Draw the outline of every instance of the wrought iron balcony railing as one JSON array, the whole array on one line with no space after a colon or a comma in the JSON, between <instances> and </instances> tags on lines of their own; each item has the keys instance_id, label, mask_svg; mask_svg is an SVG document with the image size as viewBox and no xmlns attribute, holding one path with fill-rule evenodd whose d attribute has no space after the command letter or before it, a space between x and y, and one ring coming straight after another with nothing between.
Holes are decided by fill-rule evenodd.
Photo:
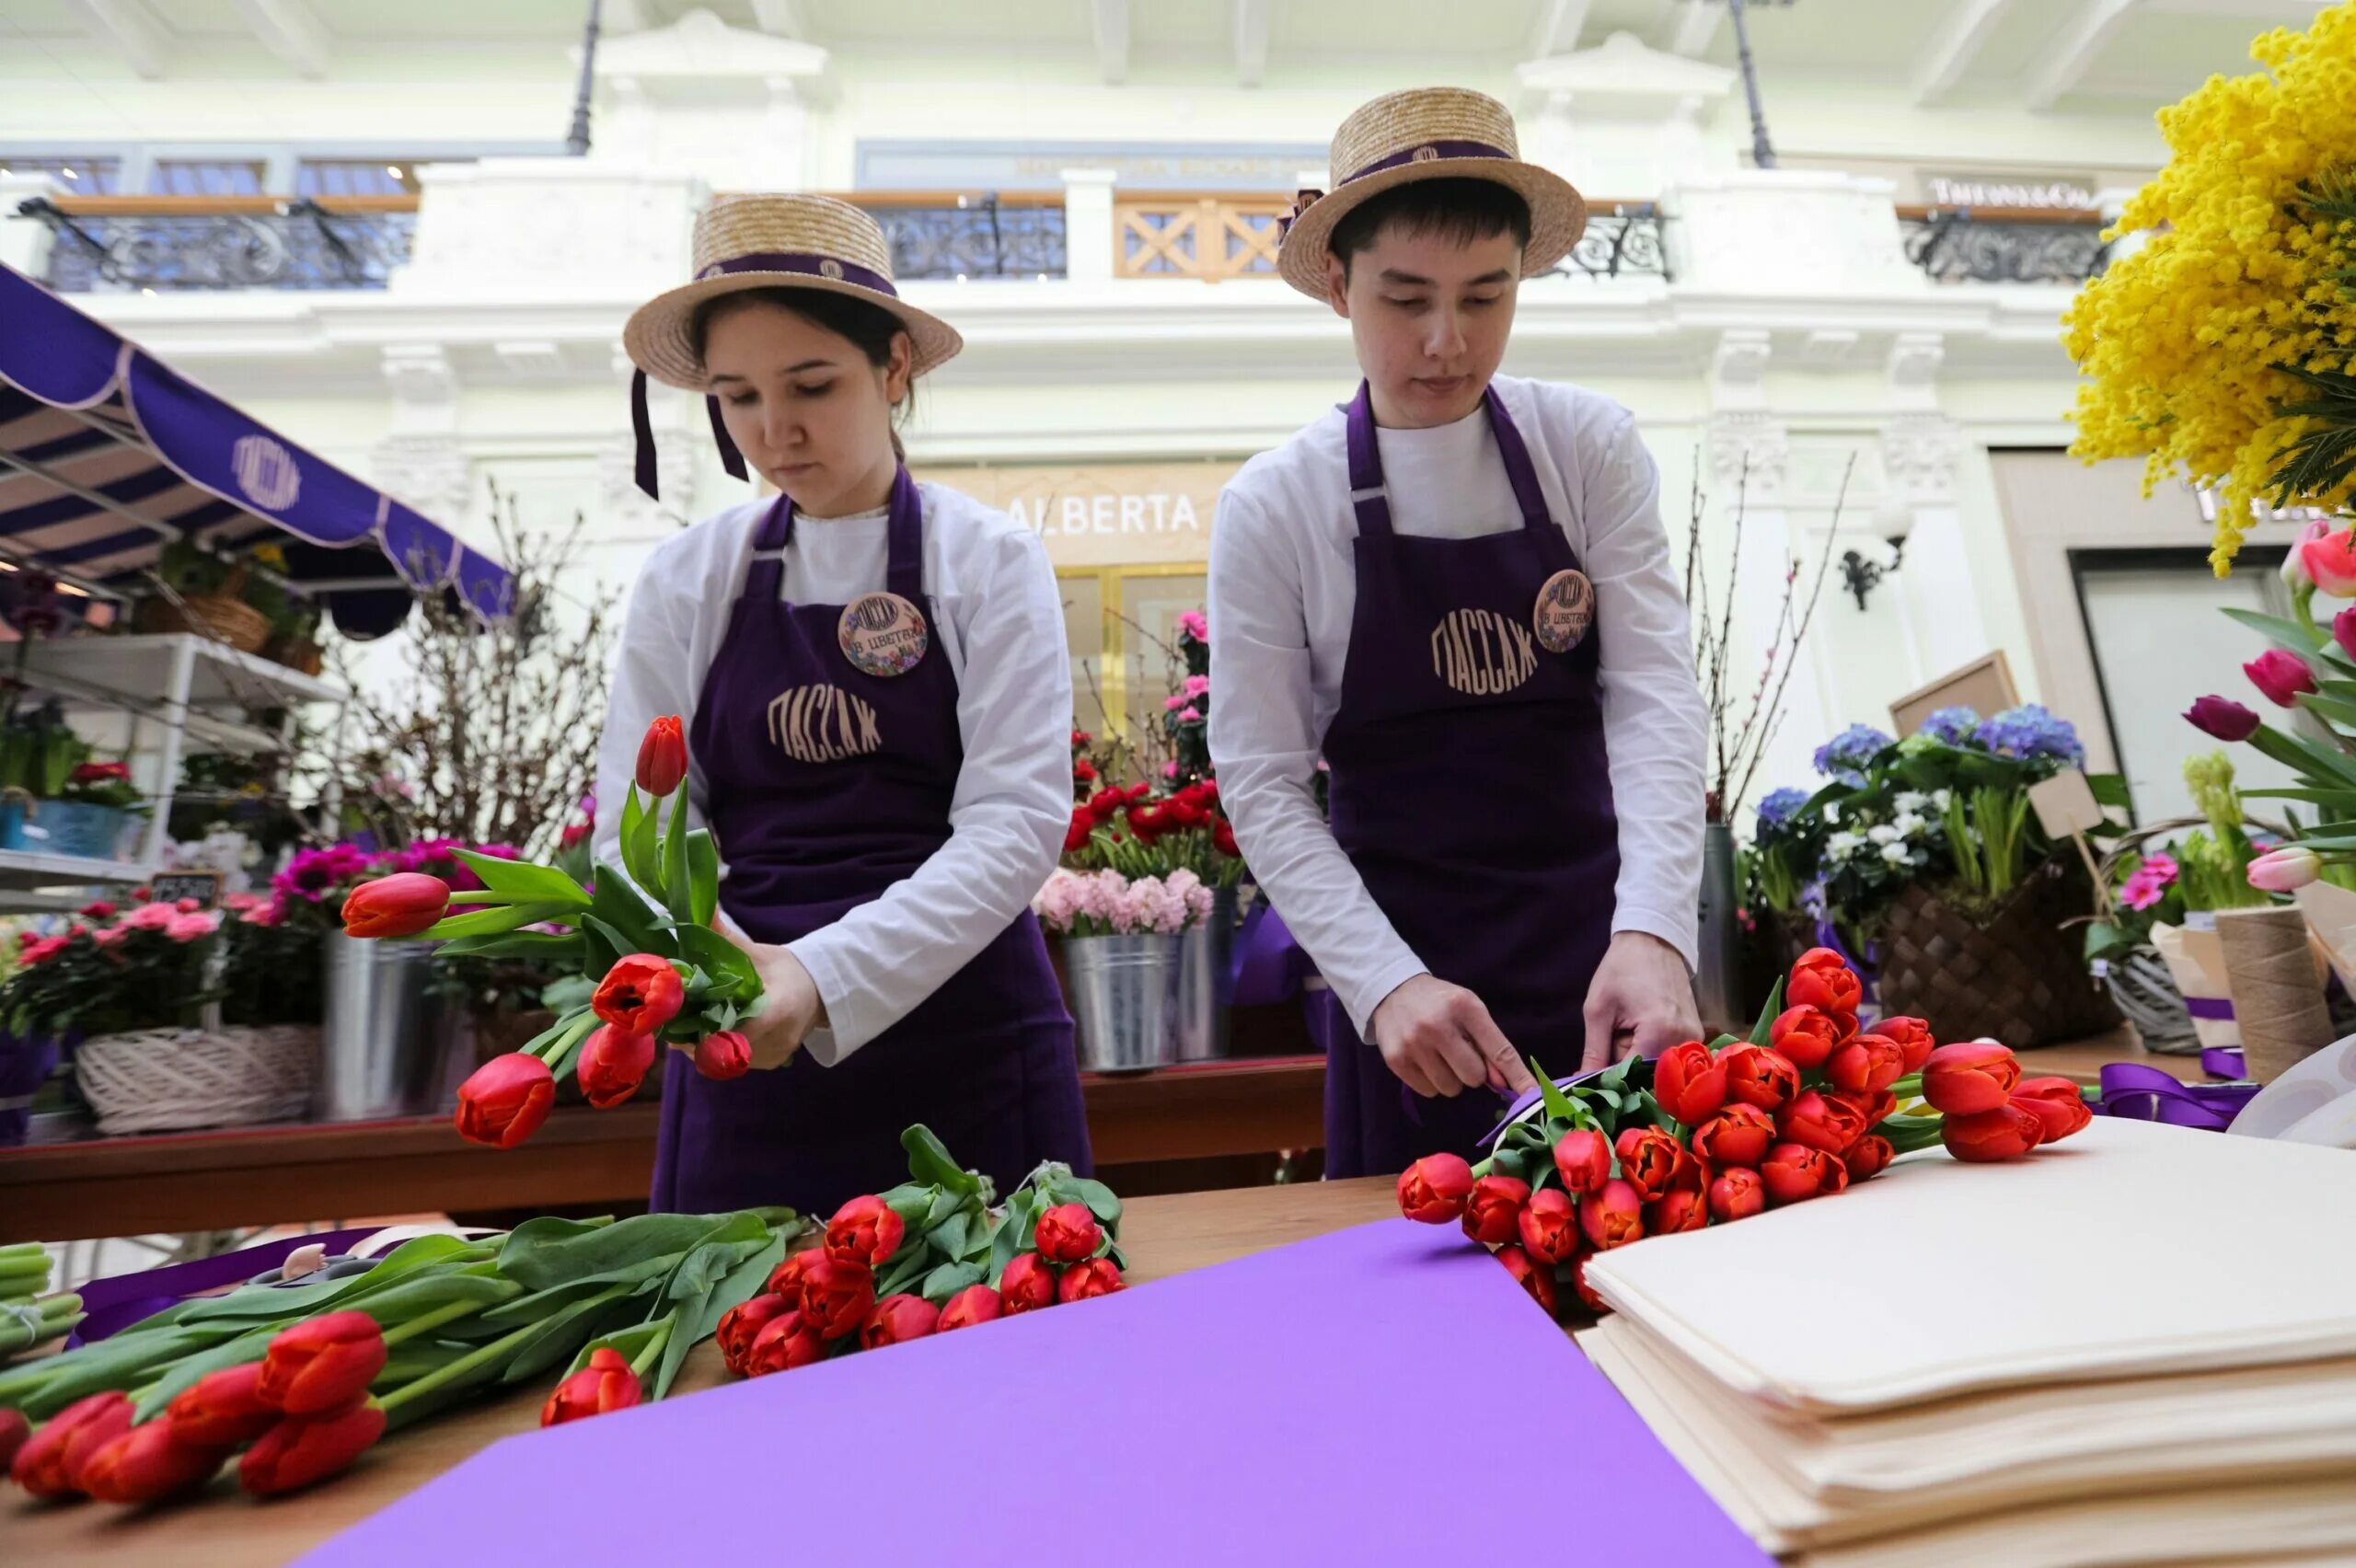
<instances>
[{"instance_id":1,"label":"wrought iron balcony railing","mask_svg":"<svg viewBox=\"0 0 2356 1568\"><path fill-rule=\"evenodd\" d=\"M871 192L851 192L844 197L876 218L891 245L895 274L900 280L1055 279L1066 276L1066 215L1061 193Z\"/></svg>"},{"instance_id":2,"label":"wrought iron balcony railing","mask_svg":"<svg viewBox=\"0 0 2356 1568\"><path fill-rule=\"evenodd\" d=\"M416 197L350 198L329 208L309 199L108 197L27 201L17 214L40 221L53 232L46 281L60 292L267 289L383 289L391 271L408 260L414 236Z\"/></svg>"},{"instance_id":3,"label":"wrought iron balcony railing","mask_svg":"<svg viewBox=\"0 0 2356 1568\"><path fill-rule=\"evenodd\" d=\"M1900 206L1898 210L1907 257L1936 282L1950 284L1995 283L2051 283L2075 286L2098 274L2107 263L2109 247L2103 237L2104 222L2099 214L2030 208Z\"/></svg>"}]
</instances>

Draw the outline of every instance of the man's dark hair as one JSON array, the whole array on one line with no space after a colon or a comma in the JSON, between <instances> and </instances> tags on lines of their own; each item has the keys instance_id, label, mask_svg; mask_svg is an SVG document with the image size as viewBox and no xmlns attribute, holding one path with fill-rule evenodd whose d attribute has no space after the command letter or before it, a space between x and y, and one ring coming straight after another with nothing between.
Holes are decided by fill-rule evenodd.
<instances>
[{"instance_id":1,"label":"man's dark hair","mask_svg":"<svg viewBox=\"0 0 2356 1568\"><path fill-rule=\"evenodd\" d=\"M1461 246L1510 233L1519 246L1527 248L1532 225L1528 203L1517 190L1493 180L1466 178L1446 178L1407 182L1369 199L1340 219L1331 232L1328 248L1344 261L1345 277L1354 256L1372 247L1386 225L1395 225L1409 235L1436 236Z\"/></svg>"}]
</instances>

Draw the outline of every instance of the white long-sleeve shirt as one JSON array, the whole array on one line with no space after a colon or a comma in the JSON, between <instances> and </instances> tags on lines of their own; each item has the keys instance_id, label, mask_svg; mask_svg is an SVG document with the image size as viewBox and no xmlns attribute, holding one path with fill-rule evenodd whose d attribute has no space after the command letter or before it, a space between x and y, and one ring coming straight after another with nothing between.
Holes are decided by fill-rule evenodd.
<instances>
[{"instance_id":1,"label":"white long-sleeve shirt","mask_svg":"<svg viewBox=\"0 0 2356 1568\"><path fill-rule=\"evenodd\" d=\"M1311 785L1323 738L1339 707L1357 595L1344 416L1338 408L1246 465L1222 492L1212 534L1208 614L1214 689L1209 741L1225 805L1249 866L1364 1035L1375 1009L1398 985L1428 970L1382 912L1317 810ZM1707 721L1694 675L1687 615L1658 512L1658 474L1626 408L1582 387L1499 375L1494 384L1528 446L1544 498L1596 588L1601 698L1622 858L1612 928L1658 936L1695 963ZM1378 429L1378 443L1396 533L1463 538L1521 527L1523 523L1484 409L1464 420L1432 429Z\"/></svg>"},{"instance_id":2,"label":"white long-sleeve shirt","mask_svg":"<svg viewBox=\"0 0 2356 1568\"><path fill-rule=\"evenodd\" d=\"M950 838L914 873L835 922L787 945L812 974L831 1026L806 1039L803 1048L830 1066L889 1027L941 986L1026 908L1056 864L1070 818L1071 685L1059 593L1042 543L1022 525L955 490L924 482L923 585L930 605L931 658L946 657L956 678L964 757L949 812ZM595 846L600 860L618 868L618 821L645 727L654 717L676 713L689 725L745 578L754 537L773 497L731 508L664 542L645 563L629 597L598 756ZM887 517L883 510L833 520L797 516L783 573L782 598L793 603L842 604L887 585ZM691 755L687 801L695 823L709 821L710 783Z\"/></svg>"}]
</instances>

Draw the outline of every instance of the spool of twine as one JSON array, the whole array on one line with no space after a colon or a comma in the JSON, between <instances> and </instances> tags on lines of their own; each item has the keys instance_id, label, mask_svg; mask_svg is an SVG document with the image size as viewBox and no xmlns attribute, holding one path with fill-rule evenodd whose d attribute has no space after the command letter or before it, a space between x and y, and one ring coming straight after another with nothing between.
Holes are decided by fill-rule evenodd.
<instances>
[{"instance_id":1,"label":"spool of twine","mask_svg":"<svg viewBox=\"0 0 2356 1568\"><path fill-rule=\"evenodd\" d=\"M2252 1078L2269 1084L2309 1054L2333 1042L2333 1030L2309 943L2304 915L2294 907L2218 911L2215 919L2245 1055Z\"/></svg>"}]
</instances>

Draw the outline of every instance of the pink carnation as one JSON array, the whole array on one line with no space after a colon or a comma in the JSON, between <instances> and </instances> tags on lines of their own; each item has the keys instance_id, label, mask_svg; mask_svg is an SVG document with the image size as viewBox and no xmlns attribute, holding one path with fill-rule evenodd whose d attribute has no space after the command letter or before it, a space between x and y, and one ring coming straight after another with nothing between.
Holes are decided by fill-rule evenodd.
<instances>
[{"instance_id":1,"label":"pink carnation","mask_svg":"<svg viewBox=\"0 0 2356 1568\"><path fill-rule=\"evenodd\" d=\"M22 964L30 965L45 963L64 950L68 943L66 937L52 937L36 941L21 950L18 960Z\"/></svg>"},{"instance_id":2,"label":"pink carnation","mask_svg":"<svg viewBox=\"0 0 2356 1568\"><path fill-rule=\"evenodd\" d=\"M172 905L150 903L142 905L123 919L122 924L130 928L150 930L165 930L177 919L181 917Z\"/></svg>"},{"instance_id":3,"label":"pink carnation","mask_svg":"<svg viewBox=\"0 0 2356 1568\"><path fill-rule=\"evenodd\" d=\"M218 928L218 917L208 913L176 914L164 928L167 936L172 940L184 943L202 940L214 934Z\"/></svg>"}]
</instances>

